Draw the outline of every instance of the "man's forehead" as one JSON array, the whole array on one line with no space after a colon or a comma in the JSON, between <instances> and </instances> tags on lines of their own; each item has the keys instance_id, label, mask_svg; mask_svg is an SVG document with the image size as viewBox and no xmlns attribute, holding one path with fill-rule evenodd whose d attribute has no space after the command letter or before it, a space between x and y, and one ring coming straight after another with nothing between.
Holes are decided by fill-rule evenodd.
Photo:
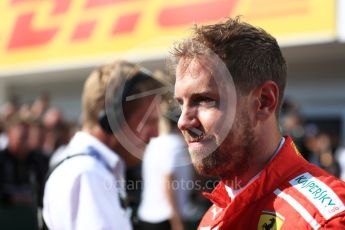
<instances>
[{"instance_id":1,"label":"man's forehead","mask_svg":"<svg viewBox=\"0 0 345 230\"><path fill-rule=\"evenodd\" d=\"M202 74L210 76L214 75L214 69L216 69L209 64L202 58L181 58L177 66L176 71L176 77L179 78L186 76L191 76L195 75Z\"/></svg>"},{"instance_id":2,"label":"man's forehead","mask_svg":"<svg viewBox=\"0 0 345 230\"><path fill-rule=\"evenodd\" d=\"M220 59L202 58L197 57L195 58L184 58L180 59L176 69L175 96L177 96L183 92L188 91L195 93L205 93L209 92L221 94L225 97L235 98L236 90L231 75L226 66Z\"/></svg>"},{"instance_id":3,"label":"man's forehead","mask_svg":"<svg viewBox=\"0 0 345 230\"><path fill-rule=\"evenodd\" d=\"M217 60L213 60L208 58L200 57L202 58L192 58L194 59L189 58L181 59L178 64L176 70L176 83L182 83L183 81L192 79L196 81L203 81L204 84L208 84L213 87L224 87L229 84L228 80L231 79L231 75L224 65L218 64Z\"/></svg>"},{"instance_id":4,"label":"man's forehead","mask_svg":"<svg viewBox=\"0 0 345 230\"><path fill-rule=\"evenodd\" d=\"M216 81L210 73L210 72L205 70L200 66L195 66L189 68L182 73L177 77L175 85L175 89L174 93L176 98L182 95L189 95L189 96L197 94L219 94L219 88Z\"/></svg>"}]
</instances>

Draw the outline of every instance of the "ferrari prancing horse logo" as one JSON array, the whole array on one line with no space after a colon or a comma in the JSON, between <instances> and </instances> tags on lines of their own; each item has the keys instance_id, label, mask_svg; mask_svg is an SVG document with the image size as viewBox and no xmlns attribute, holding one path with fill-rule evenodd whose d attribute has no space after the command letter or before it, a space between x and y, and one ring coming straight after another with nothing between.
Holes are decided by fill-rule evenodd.
<instances>
[{"instance_id":1,"label":"ferrari prancing horse logo","mask_svg":"<svg viewBox=\"0 0 345 230\"><path fill-rule=\"evenodd\" d=\"M257 229L260 230L279 230L283 224L284 218L279 215L280 214L273 212L275 211L262 211L263 213L260 217Z\"/></svg>"}]
</instances>

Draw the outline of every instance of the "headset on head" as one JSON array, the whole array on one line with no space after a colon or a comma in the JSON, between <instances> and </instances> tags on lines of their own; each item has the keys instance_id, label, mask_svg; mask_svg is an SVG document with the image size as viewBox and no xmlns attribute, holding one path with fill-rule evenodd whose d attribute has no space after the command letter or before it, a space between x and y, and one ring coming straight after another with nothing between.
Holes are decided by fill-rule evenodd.
<instances>
[{"instance_id":1,"label":"headset on head","mask_svg":"<svg viewBox=\"0 0 345 230\"><path fill-rule=\"evenodd\" d=\"M116 98L116 100L114 101L120 102L123 104L119 107L114 104L113 106L114 108L112 109L122 108L122 106L125 102L128 95L134 88L138 83L144 80L149 79L154 79L152 73L146 69L142 68L133 76L133 77L127 80L127 78L125 81L122 93L113 95L116 97L122 97L120 98ZM107 114L106 109L99 111L98 120L99 124L105 133L111 134L116 131L118 130L113 130L109 122L109 118ZM118 89L116 90L120 90L122 89Z\"/></svg>"}]
</instances>

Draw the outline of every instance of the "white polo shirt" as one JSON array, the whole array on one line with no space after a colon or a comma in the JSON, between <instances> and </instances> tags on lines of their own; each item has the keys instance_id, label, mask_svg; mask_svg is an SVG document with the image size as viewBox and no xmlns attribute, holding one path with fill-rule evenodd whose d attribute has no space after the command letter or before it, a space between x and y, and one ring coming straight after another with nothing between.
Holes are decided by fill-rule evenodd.
<instances>
[{"instance_id":1,"label":"white polo shirt","mask_svg":"<svg viewBox=\"0 0 345 230\"><path fill-rule=\"evenodd\" d=\"M90 155L76 156L65 161L56 168L50 176L45 187L43 202L43 217L49 229L67 230L88 229L92 230L103 229L132 229L127 212L121 205L119 193L123 194L124 189L123 185L124 181L124 165L120 157L97 139L89 134L84 132L78 132L72 139L66 148L64 154L67 156L78 154L89 154L89 147L96 151L102 160L96 158Z\"/></svg>"},{"instance_id":2,"label":"white polo shirt","mask_svg":"<svg viewBox=\"0 0 345 230\"><path fill-rule=\"evenodd\" d=\"M179 213L184 220L190 218L190 213L187 209L191 206L190 201L190 196L191 188L188 186L193 186L192 182L193 174L192 167L186 143L181 135L171 133L173 134L164 134L150 140L150 142L145 150L143 162L143 173L144 185L142 195L142 199L138 211L138 215L140 220L151 223L157 223L171 219L172 215L172 209L167 196L165 177L168 175L173 175L174 179L173 184L174 195L176 200L176 205Z\"/></svg>"}]
</instances>

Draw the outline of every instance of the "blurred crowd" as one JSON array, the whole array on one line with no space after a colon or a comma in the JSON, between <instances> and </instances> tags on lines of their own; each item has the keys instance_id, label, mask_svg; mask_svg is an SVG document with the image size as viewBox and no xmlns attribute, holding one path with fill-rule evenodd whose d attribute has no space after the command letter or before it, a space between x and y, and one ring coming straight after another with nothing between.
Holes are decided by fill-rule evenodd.
<instances>
[{"instance_id":1,"label":"blurred crowd","mask_svg":"<svg viewBox=\"0 0 345 230\"><path fill-rule=\"evenodd\" d=\"M2 226L12 226L14 222L19 224L21 229L35 229L38 224L37 212L42 206L42 201L44 188L45 178L49 168L49 164L53 164L57 161L55 152L57 152L66 145L76 128L75 124L66 121L62 112L58 108L50 106L49 95L43 92L32 104L19 104L17 100L11 100L1 106L0 121L0 217Z\"/></svg>"},{"instance_id":2,"label":"blurred crowd","mask_svg":"<svg viewBox=\"0 0 345 230\"><path fill-rule=\"evenodd\" d=\"M323 130L315 123L309 122L300 114L300 110L298 104L291 100L285 100L280 119L280 124L284 135L290 135L293 139L299 150L305 159L327 171L340 179L345 180L345 149L340 144L339 135L333 133L329 133Z\"/></svg>"},{"instance_id":3,"label":"blurred crowd","mask_svg":"<svg viewBox=\"0 0 345 230\"><path fill-rule=\"evenodd\" d=\"M36 152L49 159L56 150L67 144L77 127L77 124L66 120L62 111L56 107L50 106L49 95L43 92L32 104L19 104L15 99L7 102L1 107L0 120L0 129L1 133L0 142L0 149L5 149L14 137L21 138L17 140L21 146L26 148L25 150ZM17 130L17 125L23 128L19 136L12 137L12 131Z\"/></svg>"},{"instance_id":4,"label":"blurred crowd","mask_svg":"<svg viewBox=\"0 0 345 230\"><path fill-rule=\"evenodd\" d=\"M58 108L50 105L49 94L43 93L31 104L19 104L15 99L1 106L0 121L0 218L2 223L14 221L20 215L28 219L22 223L24 229L31 229L27 226L37 226L39 221L37 210L41 208L45 181L48 170L62 159L59 153L67 144L72 136L78 129L77 123L66 120L62 111ZM282 108L281 121L282 133L289 135L293 138L304 158L345 181L345 148L338 146L339 140L335 141L333 137L323 131L315 124L306 122L295 103L286 101ZM128 191L136 211L140 202L141 186L132 191ZM127 179L142 180L141 167L127 170ZM199 202L206 202L204 206L208 206L207 201L201 198L201 191L190 193ZM198 179L206 181L205 177ZM209 185L208 190L213 189ZM196 217L195 223L199 222Z\"/></svg>"}]
</instances>

